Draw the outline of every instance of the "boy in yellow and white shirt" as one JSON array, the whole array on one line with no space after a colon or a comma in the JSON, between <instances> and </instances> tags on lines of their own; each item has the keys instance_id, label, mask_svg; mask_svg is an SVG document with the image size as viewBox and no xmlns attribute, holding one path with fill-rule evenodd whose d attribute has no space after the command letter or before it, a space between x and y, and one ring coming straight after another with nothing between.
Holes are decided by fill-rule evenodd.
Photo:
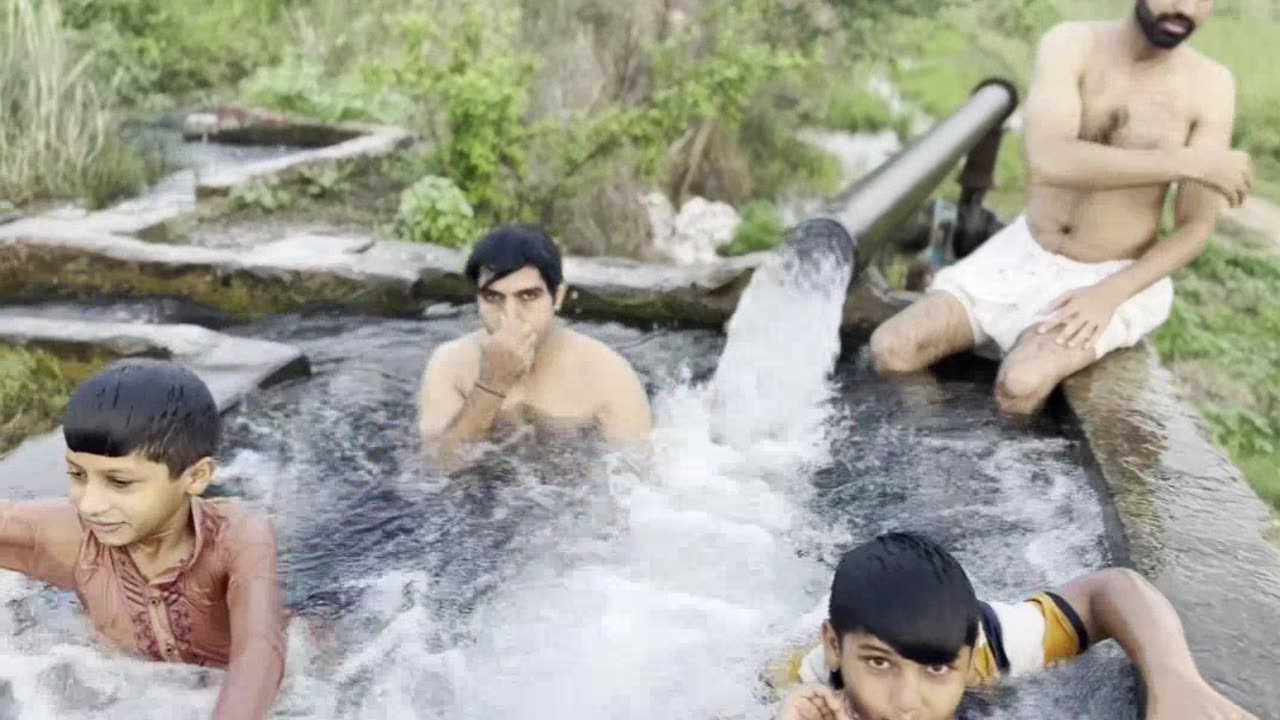
<instances>
[{"instance_id":1,"label":"boy in yellow and white shirt","mask_svg":"<svg viewBox=\"0 0 1280 720\"><path fill-rule=\"evenodd\" d=\"M1139 669L1148 689L1147 720L1257 720L1219 694L1198 674L1175 610L1157 590L1135 572L1116 568L1093 573L1014 605L979 601L961 565L940 546L914 535L895 533L881 536L847 553L838 564L832 586L828 620L822 626L822 644L807 653L799 654L775 676L774 687L790 691L779 712L780 720L954 720L966 689L1024 675L1072 659L1103 640L1116 639Z\"/></svg>"}]
</instances>

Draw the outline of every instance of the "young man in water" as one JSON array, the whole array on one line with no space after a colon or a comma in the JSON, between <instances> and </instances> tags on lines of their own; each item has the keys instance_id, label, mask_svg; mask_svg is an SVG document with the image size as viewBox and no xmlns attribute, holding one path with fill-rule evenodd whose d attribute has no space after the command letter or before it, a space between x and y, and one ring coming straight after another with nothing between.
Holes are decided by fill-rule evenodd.
<instances>
[{"instance_id":1,"label":"young man in water","mask_svg":"<svg viewBox=\"0 0 1280 720\"><path fill-rule=\"evenodd\" d=\"M227 669L213 716L220 720L255 720L266 717L281 683L286 653L283 616L277 583L275 536L267 518L232 501L206 501L200 497L210 483L220 432L220 417L212 395L200 378L174 363L135 359L114 364L79 386L68 405L63 427L71 499L0 503L0 566L75 593L102 638L125 651L155 660Z\"/></svg>"},{"instance_id":2,"label":"young man in water","mask_svg":"<svg viewBox=\"0 0 1280 720\"><path fill-rule=\"evenodd\" d=\"M1251 186L1249 156L1230 147L1235 111L1235 87L1231 72L1183 43L1211 14L1214 0L1137 0L1132 17L1116 22L1068 22L1054 27L1041 38L1025 112L1024 133L1032 186L1025 214L957 264L939 271L927 295L879 327L870 341L876 368L892 374L919 371L947 356L979 346L994 346L1004 356L995 395L1003 410L1017 414L1035 413L1059 382L1116 349L1134 345L1167 320L1172 301L1171 276L1204 249L1224 200L1240 206ZM1168 189L1177 183L1175 230L1161 241L1156 237Z\"/></svg>"},{"instance_id":3,"label":"young man in water","mask_svg":"<svg viewBox=\"0 0 1280 720\"><path fill-rule=\"evenodd\" d=\"M838 564L831 590L828 619L821 630L822 644L802 658L792 680L807 683L792 691L782 705L779 720L955 720L966 689L1035 671L1065 661L1106 640L1115 638L1140 671L1148 691L1146 720L1258 720L1216 692L1198 673L1175 610L1163 595L1134 571L1113 569L1092 573L1016 605L979 602L963 568L950 554L932 542L910 534L885 534L847 553Z\"/></svg>"},{"instance_id":4,"label":"young man in water","mask_svg":"<svg viewBox=\"0 0 1280 720\"><path fill-rule=\"evenodd\" d=\"M547 233L535 226L513 225L496 228L476 245L466 264L465 274L478 288L477 303L483 328L437 348L426 365L421 387L419 429L426 445L445 450L486 437L499 419L528 409L545 418L596 423L608 441L625 444L646 438L651 428L651 412L646 392L631 365L607 345L562 326L555 316L566 296L559 250Z\"/></svg>"}]
</instances>

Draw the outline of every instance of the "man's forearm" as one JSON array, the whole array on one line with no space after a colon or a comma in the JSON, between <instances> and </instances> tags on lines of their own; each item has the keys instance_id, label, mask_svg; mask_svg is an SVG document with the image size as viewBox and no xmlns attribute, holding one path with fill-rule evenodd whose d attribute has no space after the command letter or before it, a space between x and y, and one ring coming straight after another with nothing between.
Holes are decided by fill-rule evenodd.
<instances>
[{"instance_id":1,"label":"man's forearm","mask_svg":"<svg viewBox=\"0 0 1280 720\"><path fill-rule=\"evenodd\" d=\"M1103 281L1122 302L1130 298L1164 278L1170 276L1187 265L1203 251L1214 227L1207 223L1196 223L1182 226L1164 239L1156 242L1151 248L1132 264Z\"/></svg>"},{"instance_id":2,"label":"man's forearm","mask_svg":"<svg viewBox=\"0 0 1280 720\"><path fill-rule=\"evenodd\" d=\"M1186 179L1187 169L1182 153L1168 149L1146 150L1118 148L1084 140L1044 140L1027 147L1032 184L1079 190L1109 190L1136 187L1164 185Z\"/></svg>"},{"instance_id":3,"label":"man's forearm","mask_svg":"<svg viewBox=\"0 0 1280 720\"><path fill-rule=\"evenodd\" d=\"M487 435L494 425L500 410L503 398L495 393L474 386L465 399L462 407L441 436L440 440L452 444L473 442Z\"/></svg>"}]
</instances>

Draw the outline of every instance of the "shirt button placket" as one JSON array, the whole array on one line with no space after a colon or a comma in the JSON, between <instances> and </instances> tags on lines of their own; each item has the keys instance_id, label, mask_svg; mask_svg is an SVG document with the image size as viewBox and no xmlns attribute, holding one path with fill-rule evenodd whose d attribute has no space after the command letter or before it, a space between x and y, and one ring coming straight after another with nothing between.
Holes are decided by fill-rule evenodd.
<instances>
[{"instance_id":1,"label":"shirt button placket","mask_svg":"<svg viewBox=\"0 0 1280 720\"><path fill-rule=\"evenodd\" d=\"M149 587L147 591L150 618L153 632L165 661L172 662L177 661L177 649L170 627L168 615L168 608L159 589L154 587Z\"/></svg>"}]
</instances>

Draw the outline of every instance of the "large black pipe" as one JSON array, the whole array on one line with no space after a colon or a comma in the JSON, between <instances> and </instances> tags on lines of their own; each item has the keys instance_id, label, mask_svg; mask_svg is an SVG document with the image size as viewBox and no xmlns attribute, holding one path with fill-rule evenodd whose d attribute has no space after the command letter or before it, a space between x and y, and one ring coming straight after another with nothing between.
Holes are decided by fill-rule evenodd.
<instances>
[{"instance_id":1,"label":"large black pipe","mask_svg":"<svg viewBox=\"0 0 1280 720\"><path fill-rule=\"evenodd\" d=\"M836 221L844 228L855 245L855 272L859 272L878 256L942 182L960 159L972 151L963 179L967 190L984 191L990 184L1003 123L1018 105L1018 93L1011 83L1001 79L989 79L978 85L967 102L955 112L915 139L888 161L835 197L818 216Z\"/></svg>"}]
</instances>

